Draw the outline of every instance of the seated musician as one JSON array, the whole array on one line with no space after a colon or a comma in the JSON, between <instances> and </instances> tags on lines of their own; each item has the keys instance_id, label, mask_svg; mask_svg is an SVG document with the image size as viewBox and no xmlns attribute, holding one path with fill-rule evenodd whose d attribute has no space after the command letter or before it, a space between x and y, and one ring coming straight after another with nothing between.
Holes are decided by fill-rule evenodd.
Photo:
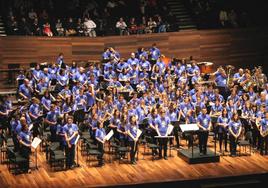
<instances>
[{"instance_id":1,"label":"seated musician","mask_svg":"<svg viewBox=\"0 0 268 188\"><path fill-rule=\"evenodd\" d=\"M44 78L42 78L39 80L39 84L38 82L37 87L35 91L40 95L43 95L45 90L47 90L49 85L48 85L47 81L46 83Z\"/></svg>"},{"instance_id":2,"label":"seated musician","mask_svg":"<svg viewBox=\"0 0 268 188\"><path fill-rule=\"evenodd\" d=\"M128 70L125 68L124 67L121 73L120 72L118 76L118 80L124 85L123 83L126 83L124 82L129 81L129 77Z\"/></svg>"},{"instance_id":3,"label":"seated musician","mask_svg":"<svg viewBox=\"0 0 268 188\"><path fill-rule=\"evenodd\" d=\"M72 93L69 88L69 85L65 84L67 85L64 85L63 89L58 93L58 96L62 99L64 100L68 97L72 95Z\"/></svg>"},{"instance_id":4,"label":"seated musician","mask_svg":"<svg viewBox=\"0 0 268 188\"><path fill-rule=\"evenodd\" d=\"M185 97L183 102L181 104L180 102L179 109L180 109L179 116L179 121L185 122L185 118L187 114L188 110L192 109L193 111L194 107L191 102L190 103L189 97Z\"/></svg>"},{"instance_id":5,"label":"seated musician","mask_svg":"<svg viewBox=\"0 0 268 188\"><path fill-rule=\"evenodd\" d=\"M32 135L30 131L29 132L28 123L27 125L26 121L22 120L21 123L22 123L21 126L22 126L21 131L18 136L18 138L20 145L20 153L27 161L27 162L22 164L24 169L25 169L25 172L31 173L30 164L31 145L32 139Z\"/></svg>"},{"instance_id":6,"label":"seated musician","mask_svg":"<svg viewBox=\"0 0 268 188\"><path fill-rule=\"evenodd\" d=\"M46 66L41 74L40 79L44 79L44 81L49 87L50 85L51 77L47 67Z\"/></svg>"},{"instance_id":7,"label":"seated musician","mask_svg":"<svg viewBox=\"0 0 268 188\"><path fill-rule=\"evenodd\" d=\"M46 90L43 97L41 98L41 102L43 109L43 114L46 114L50 109L51 104L52 102L49 90Z\"/></svg>"},{"instance_id":8,"label":"seated musician","mask_svg":"<svg viewBox=\"0 0 268 188\"><path fill-rule=\"evenodd\" d=\"M232 117L228 124L229 135L230 143L230 148L231 156L236 156L237 149L237 145L239 137L241 134L242 130L242 126L241 122L237 113L235 113L237 112L233 113Z\"/></svg>"},{"instance_id":9,"label":"seated musician","mask_svg":"<svg viewBox=\"0 0 268 188\"><path fill-rule=\"evenodd\" d=\"M227 143L228 139L227 135L228 129L228 124L230 120L230 117L228 116L228 112L226 108L223 108L222 111L221 115L217 118L217 121L218 129L217 129L219 141L220 152L222 152L222 144L224 140L224 144L225 152L228 152L227 147Z\"/></svg>"},{"instance_id":10,"label":"seated musician","mask_svg":"<svg viewBox=\"0 0 268 188\"><path fill-rule=\"evenodd\" d=\"M135 53L132 52L130 56L132 56L127 60L127 64L131 66L134 64L139 64L139 60L135 57Z\"/></svg>"},{"instance_id":11,"label":"seated musician","mask_svg":"<svg viewBox=\"0 0 268 188\"><path fill-rule=\"evenodd\" d=\"M127 131L129 144L131 148L130 154L131 162L134 166L136 163L136 157L135 157L137 152L138 144L138 139L137 135L139 127L138 124L136 117L137 116L131 116L129 122L129 124L127 126Z\"/></svg>"},{"instance_id":12,"label":"seated musician","mask_svg":"<svg viewBox=\"0 0 268 188\"><path fill-rule=\"evenodd\" d=\"M210 115L215 116L219 116L221 113L223 109L223 108L222 104L221 104L219 99L216 99L215 104L214 103L211 107Z\"/></svg>"},{"instance_id":13,"label":"seated musician","mask_svg":"<svg viewBox=\"0 0 268 188\"><path fill-rule=\"evenodd\" d=\"M104 128L103 127L103 123L98 123L98 127L95 134L95 137L98 142L98 150L100 153L100 155L98 157L99 162L99 166L103 166L104 165L104 161L103 157L104 153L104 145L106 140L105 139L106 133Z\"/></svg>"},{"instance_id":14,"label":"seated musician","mask_svg":"<svg viewBox=\"0 0 268 188\"><path fill-rule=\"evenodd\" d=\"M39 82L40 78L41 80L42 70L40 69L40 65L38 64L36 64L36 65L33 71L32 71L34 79L37 81L35 82Z\"/></svg>"},{"instance_id":15,"label":"seated musician","mask_svg":"<svg viewBox=\"0 0 268 188\"><path fill-rule=\"evenodd\" d=\"M66 168L72 168L74 167L75 149L75 144L76 138L78 134L78 129L77 125L73 123L73 118L72 116L68 116L67 119L67 124L64 125L63 130L63 131L65 135L65 142L67 143L65 148L66 162Z\"/></svg>"},{"instance_id":16,"label":"seated musician","mask_svg":"<svg viewBox=\"0 0 268 188\"><path fill-rule=\"evenodd\" d=\"M20 84L19 91L19 95L25 100L30 100L33 94L33 92L34 92L32 87L31 84L30 84L28 79L25 79L23 84L21 86Z\"/></svg>"},{"instance_id":17,"label":"seated musician","mask_svg":"<svg viewBox=\"0 0 268 188\"><path fill-rule=\"evenodd\" d=\"M158 136L168 136L167 134L168 128L169 123L170 125L170 119L167 115L166 117L166 111L162 108L158 110L160 110L160 115L156 121L156 129ZM161 160L162 156L162 150L164 150L164 159L167 160L167 148L168 138L160 138L159 141L159 157Z\"/></svg>"},{"instance_id":18,"label":"seated musician","mask_svg":"<svg viewBox=\"0 0 268 188\"><path fill-rule=\"evenodd\" d=\"M227 76L225 70L224 71L223 67L219 67L215 73L212 74L215 76L215 80L216 86L221 87L226 87L227 85Z\"/></svg>"},{"instance_id":19,"label":"seated musician","mask_svg":"<svg viewBox=\"0 0 268 188\"><path fill-rule=\"evenodd\" d=\"M96 103L95 94L94 88L95 88L93 84L89 84L88 87L87 91L85 92L86 98L87 99L86 102L87 106L86 104L87 107L91 107Z\"/></svg>"},{"instance_id":20,"label":"seated musician","mask_svg":"<svg viewBox=\"0 0 268 188\"><path fill-rule=\"evenodd\" d=\"M260 122L260 131L261 139L260 154L263 155L263 154L268 155L268 113L266 110L265 114L265 118L263 118Z\"/></svg>"},{"instance_id":21,"label":"seated musician","mask_svg":"<svg viewBox=\"0 0 268 188\"><path fill-rule=\"evenodd\" d=\"M49 126L51 134L51 141L53 142L57 141L57 134L56 136L57 128L57 120L60 115L60 114L55 111L55 105L53 104L52 103L50 111L47 114L44 122Z\"/></svg>"},{"instance_id":22,"label":"seated musician","mask_svg":"<svg viewBox=\"0 0 268 188\"><path fill-rule=\"evenodd\" d=\"M194 85L199 83L201 80L202 79L199 72L197 71L199 70L195 70L193 75L191 79L191 83Z\"/></svg>"},{"instance_id":23,"label":"seated musician","mask_svg":"<svg viewBox=\"0 0 268 188\"><path fill-rule=\"evenodd\" d=\"M75 101L74 108L72 108L76 111L77 110L81 110L86 111L86 104L87 98L85 94L84 95L84 91L81 87L79 90L79 95L75 97Z\"/></svg>"},{"instance_id":24,"label":"seated musician","mask_svg":"<svg viewBox=\"0 0 268 188\"><path fill-rule=\"evenodd\" d=\"M211 119L209 115L207 113L207 109L204 107L203 107L199 116L198 114L197 120L197 124L199 128L199 136L198 134L199 140L199 145L200 155L206 155L207 153L207 149L208 135L211 128Z\"/></svg>"},{"instance_id":25,"label":"seated musician","mask_svg":"<svg viewBox=\"0 0 268 188\"><path fill-rule=\"evenodd\" d=\"M89 125L89 131L92 139L95 140L95 133L97 129L98 121L99 123L99 118L97 113L92 113L92 117L91 118L90 117L88 121Z\"/></svg>"},{"instance_id":26,"label":"seated musician","mask_svg":"<svg viewBox=\"0 0 268 188\"><path fill-rule=\"evenodd\" d=\"M150 62L146 60L144 56L142 56L140 61L139 64L139 71L143 71L145 69L146 72L150 72L151 70L151 66Z\"/></svg>"},{"instance_id":27,"label":"seated musician","mask_svg":"<svg viewBox=\"0 0 268 188\"><path fill-rule=\"evenodd\" d=\"M244 70L241 68L237 71L239 72L236 72L233 76L233 80L232 80L235 85L239 85L242 80L244 74Z\"/></svg>"},{"instance_id":28,"label":"seated musician","mask_svg":"<svg viewBox=\"0 0 268 188\"><path fill-rule=\"evenodd\" d=\"M119 95L118 98L118 100L115 100L115 104L118 110L121 111L124 105L126 105L126 100L125 100L123 95Z\"/></svg>"},{"instance_id":29,"label":"seated musician","mask_svg":"<svg viewBox=\"0 0 268 188\"><path fill-rule=\"evenodd\" d=\"M68 85L69 83L69 77L67 73L64 69L60 69L59 72L58 76L57 77L57 84L55 90L55 91L59 92L63 90L64 86Z\"/></svg>"},{"instance_id":30,"label":"seated musician","mask_svg":"<svg viewBox=\"0 0 268 188\"><path fill-rule=\"evenodd\" d=\"M80 85L85 85L87 82L87 77L85 73L85 69L83 67L79 67L79 71L75 74L73 79L74 81L74 82L78 81L82 84Z\"/></svg>"}]
</instances>

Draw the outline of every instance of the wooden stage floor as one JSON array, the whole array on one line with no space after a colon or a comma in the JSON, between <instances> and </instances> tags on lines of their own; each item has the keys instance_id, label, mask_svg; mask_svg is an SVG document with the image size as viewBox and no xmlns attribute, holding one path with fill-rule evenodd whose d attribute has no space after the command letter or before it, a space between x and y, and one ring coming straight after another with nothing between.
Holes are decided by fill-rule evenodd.
<instances>
[{"instance_id":1,"label":"wooden stage floor","mask_svg":"<svg viewBox=\"0 0 268 188\"><path fill-rule=\"evenodd\" d=\"M254 153L250 156L233 157L225 156L221 157L220 162L216 163L198 164L190 165L177 156L177 152L175 150L171 153L175 156L166 160L165 159L152 161L150 156L145 156L145 160L142 160L143 157L140 151L140 154L138 164L134 166L129 164L119 164L117 160L112 163L107 163L102 167L93 167L89 166L84 157L79 156L79 162L82 166L73 170L54 172L51 170L45 160L45 153L38 153L38 170L33 170L31 174L14 175L9 172L6 164L0 164L0 187L65 187L87 187L110 186L134 184L141 184L146 183L191 180L214 178L252 174L268 173L268 156L262 156L258 153ZM139 150L143 151L143 147Z\"/></svg>"}]
</instances>

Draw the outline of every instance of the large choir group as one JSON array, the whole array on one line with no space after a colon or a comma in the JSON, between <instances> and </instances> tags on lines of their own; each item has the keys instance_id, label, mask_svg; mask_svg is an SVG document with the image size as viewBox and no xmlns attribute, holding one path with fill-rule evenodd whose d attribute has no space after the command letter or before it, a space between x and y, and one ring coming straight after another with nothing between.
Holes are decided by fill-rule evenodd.
<instances>
[{"instance_id":1,"label":"large choir group","mask_svg":"<svg viewBox=\"0 0 268 188\"><path fill-rule=\"evenodd\" d=\"M69 67L64 60L63 54L59 54L56 62L49 65L36 65L31 71L23 72L18 76L18 105L15 109L8 97L2 97L0 105L1 134L5 133L12 137L15 149L28 159L31 151L30 146L32 138L42 135L44 131L50 130L50 142L59 142L61 149L65 149L66 163L67 168L73 168L76 148L75 144L77 136L89 131L93 143L97 145L99 165L104 165L103 155L106 136L111 129L114 133L112 139L121 146L129 147L131 163L136 165L136 154L140 140L145 136L158 147L152 149L152 155L167 159L168 141L175 147L180 148L181 139L187 139L190 147L195 141L186 134L180 134L179 124L197 124L199 128L197 135L199 143L200 155L206 155L208 138L210 132L214 133L214 138L219 144L219 151L236 155L238 142L245 139L262 154L268 154L268 94L268 87L266 75L262 71L262 67L257 67L252 70L241 68L237 70L230 66L217 68L217 70L206 74L201 70L201 65L192 58L186 59L171 59L168 63L155 44L147 50L140 48L127 59L121 58L119 52L112 48L105 49L100 63L90 63L85 66L79 66L74 62ZM170 124L174 125L172 132L168 136L168 128ZM25 164L28 171L30 164ZM138 131L142 131L141 137ZM226 147L229 142L230 148Z\"/></svg>"}]
</instances>

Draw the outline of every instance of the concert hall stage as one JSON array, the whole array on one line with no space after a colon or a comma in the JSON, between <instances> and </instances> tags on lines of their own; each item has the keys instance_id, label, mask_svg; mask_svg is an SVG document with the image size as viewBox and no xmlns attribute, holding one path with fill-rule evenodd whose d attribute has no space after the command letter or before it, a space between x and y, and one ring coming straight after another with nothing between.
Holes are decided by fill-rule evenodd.
<instances>
[{"instance_id":1,"label":"concert hall stage","mask_svg":"<svg viewBox=\"0 0 268 188\"><path fill-rule=\"evenodd\" d=\"M220 162L216 163L189 164L176 155L178 151L172 150L173 157L168 158L168 160L158 160L152 161L150 156L145 156L144 161L142 153L143 149L141 146L140 151L138 164L134 166L126 163L121 164L117 161L108 164L109 158L106 153L106 164L102 167L92 167L86 162L85 157L80 156L79 151L79 162L81 167L65 171L53 172L46 162L45 153L38 152L38 170L33 170L31 174L14 175L9 172L6 164L0 164L0 187L65 187L102 187L106 186L113 187L124 186L145 187L149 186L190 187L237 187L246 185L260 185L268 180L268 156L262 156L255 152L250 156L232 157L226 156L222 156Z\"/></svg>"},{"instance_id":2,"label":"concert hall stage","mask_svg":"<svg viewBox=\"0 0 268 188\"><path fill-rule=\"evenodd\" d=\"M220 162L220 157L218 153L215 153L215 151L210 149L207 150L207 154L205 155L200 155L199 150L197 147L194 147L192 152L192 148L188 149L183 149L178 151L178 155L186 162L190 164L206 163L219 162Z\"/></svg>"}]
</instances>

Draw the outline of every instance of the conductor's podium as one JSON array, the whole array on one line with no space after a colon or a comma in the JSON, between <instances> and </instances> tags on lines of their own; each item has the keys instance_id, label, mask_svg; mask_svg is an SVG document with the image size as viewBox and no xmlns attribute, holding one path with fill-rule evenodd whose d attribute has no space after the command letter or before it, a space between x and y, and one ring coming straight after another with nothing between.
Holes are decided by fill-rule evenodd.
<instances>
[{"instance_id":1,"label":"conductor's podium","mask_svg":"<svg viewBox=\"0 0 268 188\"><path fill-rule=\"evenodd\" d=\"M207 151L206 155L200 155L199 149L198 147L194 147L194 144L192 144L192 147L188 149L186 149L178 150L178 156L184 160L186 162L190 164L207 163L221 162L220 161L220 155L216 153L216 148L214 148L214 152L212 149L208 148L207 147ZM180 127L183 133L187 133L191 135L193 141L193 135L199 131L197 124L181 124Z\"/></svg>"}]
</instances>

